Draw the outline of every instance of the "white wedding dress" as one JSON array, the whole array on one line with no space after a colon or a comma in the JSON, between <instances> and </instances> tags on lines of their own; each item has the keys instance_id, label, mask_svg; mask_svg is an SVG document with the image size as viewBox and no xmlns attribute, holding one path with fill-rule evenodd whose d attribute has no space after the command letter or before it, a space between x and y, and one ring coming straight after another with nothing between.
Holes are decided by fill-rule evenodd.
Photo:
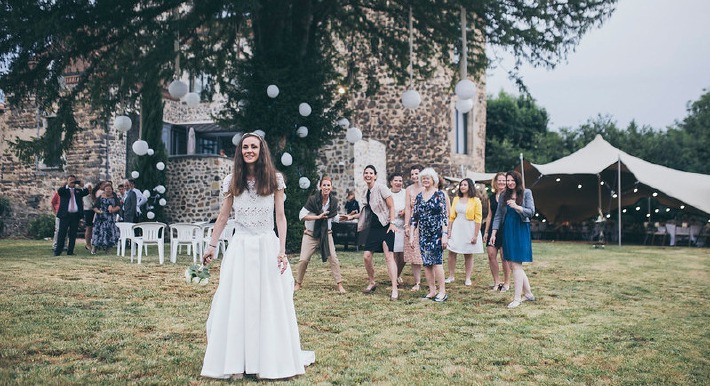
<instances>
[{"instance_id":1,"label":"white wedding dress","mask_svg":"<svg viewBox=\"0 0 710 386\"><path fill-rule=\"evenodd\" d=\"M228 378L233 374L256 374L259 378L274 379L286 378L305 373L304 367L314 362L316 355L312 352L301 351L300 339L293 299L294 278L290 267L282 275L278 267L279 241L274 231L274 195L258 196L251 183L248 190L234 198L233 207L235 214L236 230L223 257L220 272L219 285L214 296L206 325L207 335L207 345L201 375L213 378ZM278 189L285 189L283 177L278 173ZM231 184L230 174L223 182L223 190Z\"/></svg>"}]
</instances>

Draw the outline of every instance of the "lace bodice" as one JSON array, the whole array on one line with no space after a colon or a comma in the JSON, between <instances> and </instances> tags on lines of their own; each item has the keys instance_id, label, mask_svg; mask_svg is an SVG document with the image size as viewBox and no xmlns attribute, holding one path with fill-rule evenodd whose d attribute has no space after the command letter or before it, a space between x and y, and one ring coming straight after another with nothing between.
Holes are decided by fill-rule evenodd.
<instances>
[{"instance_id":1,"label":"lace bodice","mask_svg":"<svg viewBox=\"0 0 710 386\"><path fill-rule=\"evenodd\" d=\"M235 229L237 233L243 233L256 234L268 232L272 232L274 228L274 193L267 196L261 196L257 194L254 181L248 181L248 189L234 198L233 202L234 218L236 225ZM231 174L223 179L222 191L226 193L230 188L232 175ZM285 189L285 183L282 174L277 173L277 190Z\"/></svg>"}]
</instances>

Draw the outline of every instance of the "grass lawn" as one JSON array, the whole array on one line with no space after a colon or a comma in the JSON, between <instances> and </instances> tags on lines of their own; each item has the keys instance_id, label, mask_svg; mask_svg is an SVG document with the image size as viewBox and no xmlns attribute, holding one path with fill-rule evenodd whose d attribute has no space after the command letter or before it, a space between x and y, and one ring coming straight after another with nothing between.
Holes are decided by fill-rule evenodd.
<instances>
[{"instance_id":1,"label":"grass lawn","mask_svg":"<svg viewBox=\"0 0 710 386\"><path fill-rule=\"evenodd\" d=\"M526 268L537 300L510 311L505 307L513 295L489 292L491 280L486 257L476 255L473 287L463 286L463 258L459 258L457 281L448 286L450 299L443 304L419 300L424 293L401 292L399 302L390 302L382 254L376 255L377 291L372 295L361 294L366 278L360 252L339 252L347 295L336 294L327 264L313 257L303 288L295 296L303 349L316 351L316 363L308 368L305 375L288 381L295 384L613 384L710 384L710 249L628 246L596 250L585 244L535 243L535 262ZM181 255L177 264L158 265L154 246L140 266L112 253L92 256L78 243L76 256L50 257L51 241L0 240L0 384L224 384L199 377L205 345L204 323L219 276L218 263L212 266L212 281L204 287L184 283L183 272L192 259ZM412 286L411 269L406 267L405 283ZM290 256L294 270L298 256ZM253 379L233 383L258 382Z\"/></svg>"}]
</instances>

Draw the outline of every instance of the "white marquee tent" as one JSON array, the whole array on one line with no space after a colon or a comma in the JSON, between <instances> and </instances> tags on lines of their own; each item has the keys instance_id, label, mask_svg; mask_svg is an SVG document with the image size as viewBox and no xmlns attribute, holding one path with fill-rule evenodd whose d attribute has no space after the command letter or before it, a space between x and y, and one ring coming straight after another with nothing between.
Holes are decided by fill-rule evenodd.
<instances>
[{"instance_id":1,"label":"white marquee tent","mask_svg":"<svg viewBox=\"0 0 710 386\"><path fill-rule=\"evenodd\" d=\"M613 215L617 209L620 224L620 207L633 204L645 197L652 197L665 206L676 208L696 214L710 216L710 175L684 172L648 162L628 154L614 147L598 135L594 140L576 152L553 162L541 165L524 162L525 186L533 190L537 210L553 222L569 221L573 222L583 220L600 215Z\"/></svg>"}]
</instances>

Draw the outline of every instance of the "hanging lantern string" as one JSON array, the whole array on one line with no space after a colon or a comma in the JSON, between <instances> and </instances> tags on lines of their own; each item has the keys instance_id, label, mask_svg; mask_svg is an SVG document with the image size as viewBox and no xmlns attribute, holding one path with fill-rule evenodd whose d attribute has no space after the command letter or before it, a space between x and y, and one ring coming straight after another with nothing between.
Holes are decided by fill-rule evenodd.
<instances>
[{"instance_id":1,"label":"hanging lantern string","mask_svg":"<svg viewBox=\"0 0 710 386\"><path fill-rule=\"evenodd\" d=\"M409 85L411 89L413 82L413 18L412 7L410 3L408 19L409 39L409 51L410 61L408 69L409 73Z\"/></svg>"},{"instance_id":2,"label":"hanging lantern string","mask_svg":"<svg viewBox=\"0 0 710 386\"><path fill-rule=\"evenodd\" d=\"M175 61L175 75L176 79L179 79L180 73L180 68L179 41L179 34L178 37L175 41L174 46L174 50L176 54Z\"/></svg>"},{"instance_id":3,"label":"hanging lantern string","mask_svg":"<svg viewBox=\"0 0 710 386\"><path fill-rule=\"evenodd\" d=\"M467 78L467 58L468 54L467 45L467 35L466 26L467 22L466 17L466 10L464 6L461 6L461 30L462 34L461 41L462 39L462 44L460 56L460 76L462 80Z\"/></svg>"}]
</instances>

